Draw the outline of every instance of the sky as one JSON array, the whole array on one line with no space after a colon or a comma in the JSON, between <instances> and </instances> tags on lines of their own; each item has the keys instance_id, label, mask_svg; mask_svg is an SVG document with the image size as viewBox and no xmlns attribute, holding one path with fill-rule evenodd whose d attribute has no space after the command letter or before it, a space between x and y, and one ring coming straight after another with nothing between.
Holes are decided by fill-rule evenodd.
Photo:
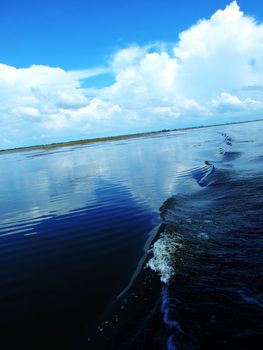
<instances>
[{"instance_id":1,"label":"sky","mask_svg":"<svg viewBox=\"0 0 263 350\"><path fill-rule=\"evenodd\" d=\"M131 0L2 0L0 9L0 149L10 148L140 132L258 119L263 117L263 3L258 0L223 1Z\"/></svg>"}]
</instances>

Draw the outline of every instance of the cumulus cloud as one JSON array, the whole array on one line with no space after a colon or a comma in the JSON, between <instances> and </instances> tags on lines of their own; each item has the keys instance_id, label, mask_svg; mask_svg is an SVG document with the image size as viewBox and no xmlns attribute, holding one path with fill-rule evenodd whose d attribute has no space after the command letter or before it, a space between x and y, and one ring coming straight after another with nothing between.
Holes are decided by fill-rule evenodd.
<instances>
[{"instance_id":1,"label":"cumulus cloud","mask_svg":"<svg viewBox=\"0 0 263 350\"><path fill-rule=\"evenodd\" d=\"M106 67L80 71L66 71L60 68L34 65L28 68L16 68L0 63L0 132L5 137L0 140L0 147L10 147L14 139L14 145L35 144L37 137L38 143L59 141L80 138L129 132L179 127L185 125L219 122L222 116L230 121L240 116L254 119L262 115L263 105L263 25L243 13L235 0L225 8L217 11L208 19L201 20L190 28L181 33L172 50L163 43L152 44L144 47L134 45L116 52ZM104 73L113 75L114 83L107 87L95 89L89 86L89 78Z\"/></svg>"},{"instance_id":2,"label":"cumulus cloud","mask_svg":"<svg viewBox=\"0 0 263 350\"><path fill-rule=\"evenodd\" d=\"M262 112L263 103L260 101L255 100L251 98L246 98L242 100L236 96L224 92L220 94L220 95L217 99L213 100L211 104L214 108L220 112L226 113L231 112L253 112L257 110L261 111Z\"/></svg>"},{"instance_id":3,"label":"cumulus cloud","mask_svg":"<svg viewBox=\"0 0 263 350\"><path fill-rule=\"evenodd\" d=\"M182 91L205 103L208 98L212 98L216 95L224 91L230 92L233 89L240 88L246 85L257 85L262 83L263 75L262 63L263 59L263 26L256 23L254 19L244 15L239 8L236 2L232 2L225 10L219 10L208 20L203 20L185 32L181 33L179 42L174 50L175 56L182 62L179 77Z\"/></svg>"}]
</instances>

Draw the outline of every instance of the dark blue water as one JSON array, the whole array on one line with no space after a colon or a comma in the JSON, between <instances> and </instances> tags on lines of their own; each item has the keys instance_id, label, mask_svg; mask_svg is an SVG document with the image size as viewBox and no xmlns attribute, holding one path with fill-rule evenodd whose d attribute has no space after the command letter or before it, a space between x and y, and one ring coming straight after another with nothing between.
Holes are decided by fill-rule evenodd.
<instances>
[{"instance_id":1,"label":"dark blue water","mask_svg":"<svg viewBox=\"0 0 263 350\"><path fill-rule=\"evenodd\" d=\"M262 139L263 122L252 123L166 133L149 137L75 147L1 155L0 160L1 200L0 213L0 280L1 348L19 348L24 345L28 348L85 349L255 349L262 342L263 326L263 256L262 216L263 212Z\"/></svg>"}]
</instances>

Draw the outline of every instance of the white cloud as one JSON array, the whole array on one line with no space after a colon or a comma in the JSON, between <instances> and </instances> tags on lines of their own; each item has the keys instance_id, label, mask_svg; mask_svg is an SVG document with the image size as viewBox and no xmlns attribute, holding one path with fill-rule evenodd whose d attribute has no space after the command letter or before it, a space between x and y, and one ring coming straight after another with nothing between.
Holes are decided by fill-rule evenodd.
<instances>
[{"instance_id":1,"label":"white cloud","mask_svg":"<svg viewBox=\"0 0 263 350\"><path fill-rule=\"evenodd\" d=\"M262 111L263 103L260 101L255 100L251 98L246 98L242 100L236 96L224 92L223 91L218 98L212 101L212 106L220 112L226 113L229 112L252 112L259 109L261 111Z\"/></svg>"},{"instance_id":2,"label":"white cloud","mask_svg":"<svg viewBox=\"0 0 263 350\"><path fill-rule=\"evenodd\" d=\"M263 26L256 23L253 18L245 16L240 10L236 2L232 2L224 11L219 10L208 20L203 20L185 32L181 33L179 42L174 50L175 55L181 63L178 79L179 79L181 88L184 94L188 94L192 97L206 103L208 98L212 99L217 95L224 91L230 92L233 89L239 88L246 85L257 85L263 82Z\"/></svg>"},{"instance_id":3,"label":"white cloud","mask_svg":"<svg viewBox=\"0 0 263 350\"><path fill-rule=\"evenodd\" d=\"M208 19L204 19L180 34L179 39L172 51L167 49L164 43L140 47L135 45L116 52L107 67L80 71L66 71L60 68L34 65L28 68L16 68L0 63L0 130L8 142L0 139L0 147L10 147L10 143L15 139L14 145L33 144L33 137L40 136L48 142L118 133L177 127L199 121L218 121L221 115L231 117L241 115L250 118L261 115L263 108L263 85L263 25L258 23L251 17L245 16L235 1L222 10L218 10ZM90 77L110 72L116 81L111 85L104 88L96 89L88 85Z\"/></svg>"}]
</instances>

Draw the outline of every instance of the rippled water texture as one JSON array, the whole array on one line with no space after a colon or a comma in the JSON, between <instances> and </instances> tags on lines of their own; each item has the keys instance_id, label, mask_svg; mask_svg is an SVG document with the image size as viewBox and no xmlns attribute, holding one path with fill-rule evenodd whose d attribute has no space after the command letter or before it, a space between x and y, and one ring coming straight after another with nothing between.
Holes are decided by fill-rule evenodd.
<instances>
[{"instance_id":1,"label":"rippled water texture","mask_svg":"<svg viewBox=\"0 0 263 350\"><path fill-rule=\"evenodd\" d=\"M39 348L142 349L254 349L263 339L263 286L262 253L263 249L262 216L263 212L262 145L263 122L164 133L149 137L82 146L0 155L1 202L0 213L0 280L1 348L16 347ZM105 342L99 344L94 328ZM127 310L123 317L118 310ZM147 255L151 241L153 247Z\"/></svg>"}]
</instances>

